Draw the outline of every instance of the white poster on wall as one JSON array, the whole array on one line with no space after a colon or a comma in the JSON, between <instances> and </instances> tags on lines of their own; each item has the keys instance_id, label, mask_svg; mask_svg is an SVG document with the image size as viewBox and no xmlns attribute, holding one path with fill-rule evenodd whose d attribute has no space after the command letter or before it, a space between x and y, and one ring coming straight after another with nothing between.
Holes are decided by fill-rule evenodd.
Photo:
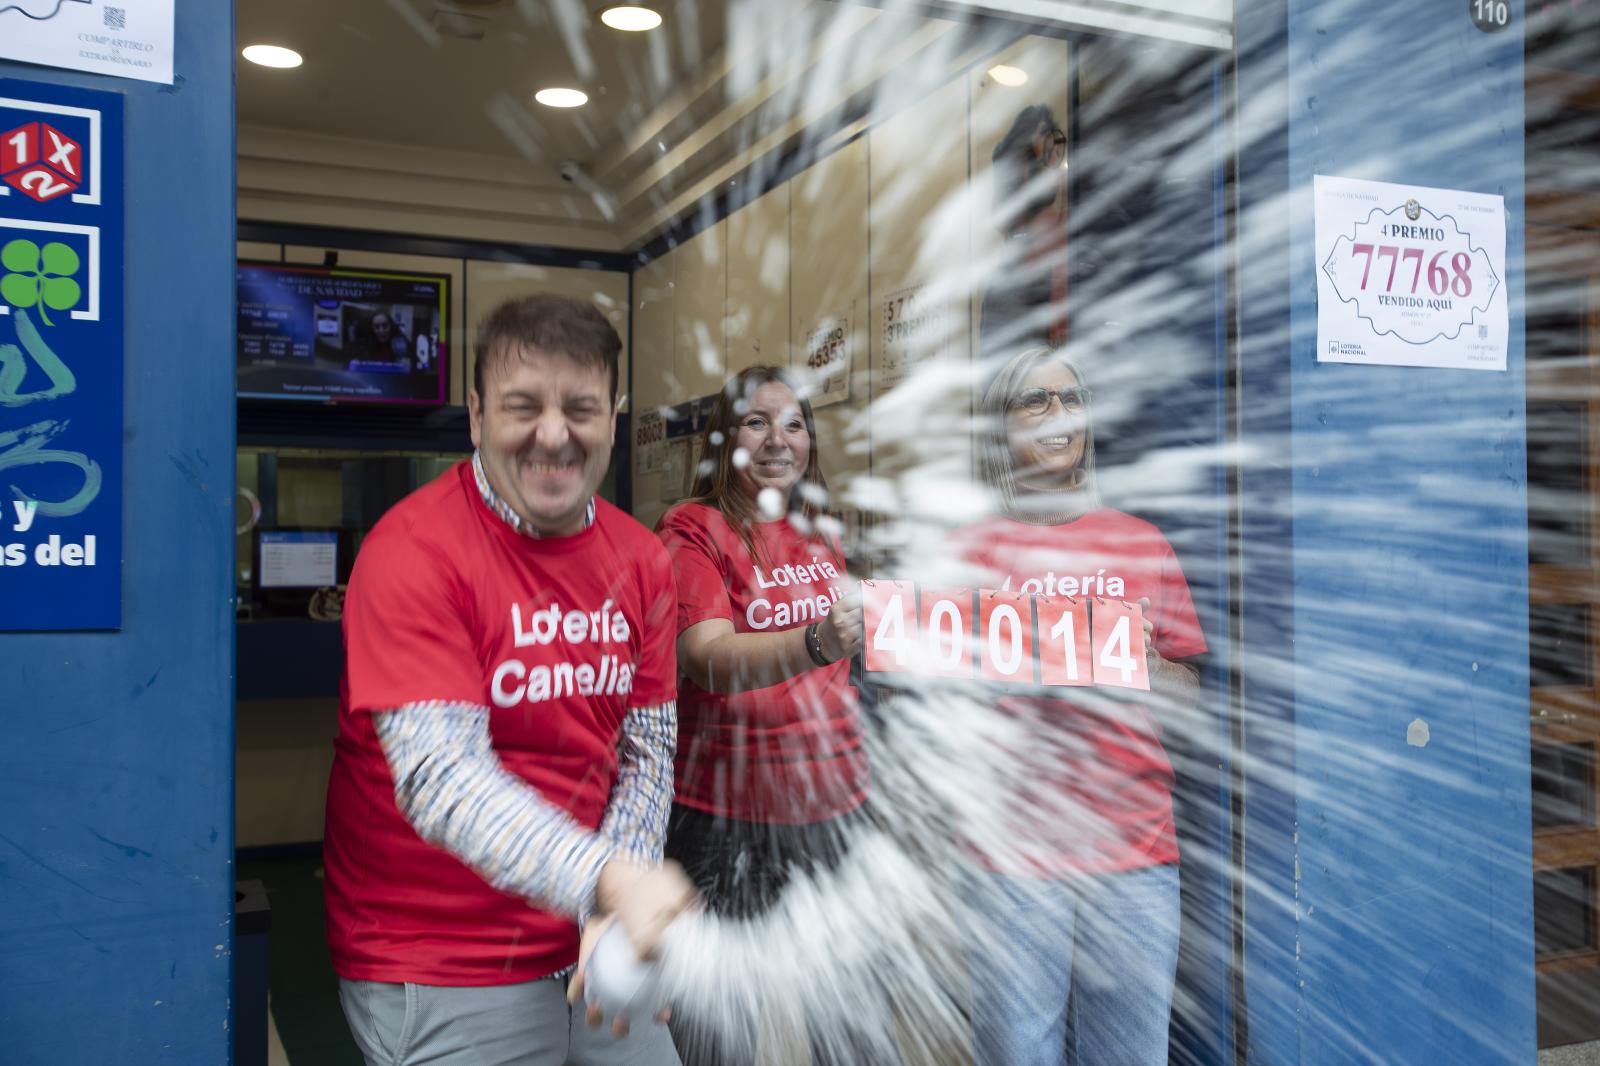
<instances>
[{"instance_id":1,"label":"white poster on wall","mask_svg":"<svg viewBox=\"0 0 1600 1066\"><path fill-rule=\"evenodd\" d=\"M666 443L663 451L661 483L663 499L676 499L688 494L688 472L692 450L690 439L678 439Z\"/></svg>"},{"instance_id":2,"label":"white poster on wall","mask_svg":"<svg viewBox=\"0 0 1600 1066\"><path fill-rule=\"evenodd\" d=\"M0 0L0 58L109 76L172 84L173 76L174 0Z\"/></svg>"},{"instance_id":3,"label":"white poster on wall","mask_svg":"<svg viewBox=\"0 0 1600 1066\"><path fill-rule=\"evenodd\" d=\"M634 446L637 459L637 470L642 473L651 473L661 470L665 462L665 444L666 424L659 410L652 408L644 408L639 411L634 426Z\"/></svg>"},{"instance_id":4,"label":"white poster on wall","mask_svg":"<svg viewBox=\"0 0 1600 1066\"><path fill-rule=\"evenodd\" d=\"M1318 361L1505 371L1510 318L1505 285L1505 214L1502 196L1318 175L1314 178L1317 305L1317 355Z\"/></svg>"},{"instance_id":5,"label":"white poster on wall","mask_svg":"<svg viewBox=\"0 0 1600 1066\"><path fill-rule=\"evenodd\" d=\"M714 471L714 464L706 461L704 453L704 437L697 433L687 441L689 451L685 483L682 490L684 496L696 495L694 489L696 481L702 476L709 477Z\"/></svg>"},{"instance_id":6,"label":"white poster on wall","mask_svg":"<svg viewBox=\"0 0 1600 1066\"><path fill-rule=\"evenodd\" d=\"M917 367L937 356L949 343L953 329L953 316L943 302L931 294L927 286L916 285L888 293L883 299L879 320L879 363L876 376L876 391L890 389L911 375Z\"/></svg>"},{"instance_id":7,"label":"white poster on wall","mask_svg":"<svg viewBox=\"0 0 1600 1066\"><path fill-rule=\"evenodd\" d=\"M810 399L814 409L849 400L853 342L852 325L853 314L828 314L822 316L807 332L803 348L804 366L811 382Z\"/></svg>"}]
</instances>

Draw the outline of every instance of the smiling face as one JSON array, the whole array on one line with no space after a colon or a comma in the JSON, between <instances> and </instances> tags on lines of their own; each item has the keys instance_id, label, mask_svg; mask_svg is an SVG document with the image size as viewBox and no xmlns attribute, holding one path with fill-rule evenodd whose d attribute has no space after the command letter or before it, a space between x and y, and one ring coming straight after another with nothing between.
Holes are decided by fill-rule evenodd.
<instances>
[{"instance_id":1,"label":"smiling face","mask_svg":"<svg viewBox=\"0 0 1600 1066\"><path fill-rule=\"evenodd\" d=\"M1041 491L1058 491L1076 486L1076 476L1084 457L1088 422L1086 409L1075 412L1065 410L1059 395L1049 395L1042 412L1032 413L1018 403L1019 398L1035 388L1054 394L1077 388L1080 384L1073 371L1058 363L1046 362L1037 366L1029 373L1006 413L1006 430L1017 487Z\"/></svg>"},{"instance_id":2,"label":"smiling face","mask_svg":"<svg viewBox=\"0 0 1600 1066\"><path fill-rule=\"evenodd\" d=\"M768 382L759 386L751 396L748 407L736 425L734 445L748 454L750 462L736 472L737 484L753 498L764 488L774 488L786 494L805 472L809 462L811 440L795 394L789 387L779 382Z\"/></svg>"},{"instance_id":3,"label":"smiling face","mask_svg":"<svg viewBox=\"0 0 1600 1066\"><path fill-rule=\"evenodd\" d=\"M495 358L484 377L484 396L470 390L468 400L471 434L492 489L537 533L548 536L568 535L582 530L588 502L603 478L610 461L616 422L607 369L578 362L565 355L531 347Z\"/></svg>"}]
</instances>

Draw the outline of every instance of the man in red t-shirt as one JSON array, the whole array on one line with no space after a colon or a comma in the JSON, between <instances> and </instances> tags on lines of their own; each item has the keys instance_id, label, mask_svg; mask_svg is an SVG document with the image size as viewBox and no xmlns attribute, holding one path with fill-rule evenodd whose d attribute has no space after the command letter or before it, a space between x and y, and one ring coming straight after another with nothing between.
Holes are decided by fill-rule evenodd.
<instances>
[{"instance_id":1,"label":"man in red t-shirt","mask_svg":"<svg viewBox=\"0 0 1600 1066\"><path fill-rule=\"evenodd\" d=\"M469 1061L541 1066L679 1063L665 1027L647 1025L628 1037L626 1019L572 1018L589 946L614 918L644 955L694 895L680 868L660 861L671 798L676 729L673 575L665 551L647 530L594 494L608 466L615 432L618 336L592 305L535 295L491 311L480 330L469 410L475 455L396 505L366 537L352 575L343 615L347 659L325 834L327 933L347 1018L368 1062Z\"/></svg>"}]
</instances>

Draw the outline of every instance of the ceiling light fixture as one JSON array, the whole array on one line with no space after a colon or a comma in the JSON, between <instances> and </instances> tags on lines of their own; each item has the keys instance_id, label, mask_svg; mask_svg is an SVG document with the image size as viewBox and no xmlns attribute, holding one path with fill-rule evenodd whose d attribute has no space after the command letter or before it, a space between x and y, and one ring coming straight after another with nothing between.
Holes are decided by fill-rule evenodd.
<instances>
[{"instance_id":1,"label":"ceiling light fixture","mask_svg":"<svg viewBox=\"0 0 1600 1066\"><path fill-rule=\"evenodd\" d=\"M620 31L635 32L647 31L659 27L663 20L659 13L649 8L640 6L616 6L604 10L599 18L607 26Z\"/></svg>"},{"instance_id":2,"label":"ceiling light fixture","mask_svg":"<svg viewBox=\"0 0 1600 1066\"><path fill-rule=\"evenodd\" d=\"M991 67L987 72L988 76L997 84L1008 87L1016 87L1025 84L1029 79L1028 74L1020 68L1009 65L1001 64Z\"/></svg>"},{"instance_id":3,"label":"ceiling light fixture","mask_svg":"<svg viewBox=\"0 0 1600 1066\"><path fill-rule=\"evenodd\" d=\"M588 101L588 95L577 89L558 87L551 87L537 91L534 95L535 100L541 104L555 108L574 108L582 106Z\"/></svg>"},{"instance_id":4,"label":"ceiling light fixture","mask_svg":"<svg viewBox=\"0 0 1600 1066\"><path fill-rule=\"evenodd\" d=\"M302 64L303 58L300 53L286 47L266 44L253 44L242 49L241 53L244 59L261 66L280 69L288 69L298 67Z\"/></svg>"}]
</instances>

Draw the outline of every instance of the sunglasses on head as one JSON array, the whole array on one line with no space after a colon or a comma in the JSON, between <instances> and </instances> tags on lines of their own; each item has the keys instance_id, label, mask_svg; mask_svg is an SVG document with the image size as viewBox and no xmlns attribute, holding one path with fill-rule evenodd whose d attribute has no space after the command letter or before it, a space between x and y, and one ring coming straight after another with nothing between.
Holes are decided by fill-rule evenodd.
<instances>
[{"instance_id":1,"label":"sunglasses on head","mask_svg":"<svg viewBox=\"0 0 1600 1066\"><path fill-rule=\"evenodd\" d=\"M1035 387L1024 390L1012 400L1010 407L1032 416L1043 415L1049 410L1052 398L1059 399L1063 411L1070 414L1079 414L1086 411L1091 391L1085 386L1074 386L1065 389L1055 390Z\"/></svg>"}]
</instances>

